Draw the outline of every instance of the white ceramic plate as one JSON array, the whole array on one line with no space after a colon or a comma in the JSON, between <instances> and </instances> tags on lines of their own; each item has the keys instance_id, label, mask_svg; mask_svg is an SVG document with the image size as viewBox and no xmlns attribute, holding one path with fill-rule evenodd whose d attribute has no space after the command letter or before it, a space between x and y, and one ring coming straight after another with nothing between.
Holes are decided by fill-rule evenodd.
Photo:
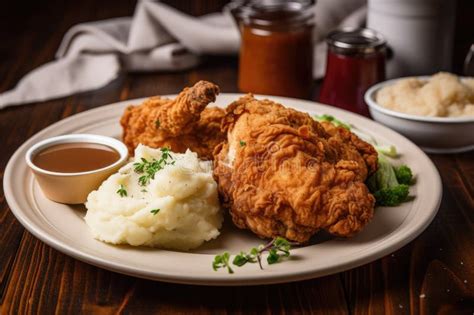
<instances>
[{"instance_id":1,"label":"white ceramic plate","mask_svg":"<svg viewBox=\"0 0 474 315\"><path fill-rule=\"evenodd\" d=\"M54 124L40 132L24 143L9 160L4 176L4 187L5 195L13 213L25 228L41 240L58 250L79 260L113 271L139 277L170 282L207 285L248 285L286 282L318 277L353 268L380 258L400 248L412 240L424 230L436 215L442 195L442 187L438 172L428 157L414 144L395 132L368 119L336 108L301 100L276 97L268 97L289 107L315 114L327 113L350 122L364 131L374 136L378 142L395 144L402 154L399 162L408 164L416 174L417 182L411 189L411 194L416 197L411 201L394 208L377 208L372 222L358 235L349 239L326 239L317 236L312 245L292 250L292 259L260 269L254 263L236 269L232 275L223 270L213 271L211 265L214 255L227 251L234 253L248 249L263 242L251 233L235 228L228 217L219 238L192 252L181 252L155 249L108 245L93 239L83 219L86 209L82 206L69 206L56 203L45 198L27 166L24 159L27 149L40 140L54 136L72 133L91 133L121 138L119 119L125 107L130 104L138 104L141 100L126 101L105 106L72 116ZM217 104L225 105L238 98L240 94L223 94L218 97Z\"/></svg>"}]
</instances>

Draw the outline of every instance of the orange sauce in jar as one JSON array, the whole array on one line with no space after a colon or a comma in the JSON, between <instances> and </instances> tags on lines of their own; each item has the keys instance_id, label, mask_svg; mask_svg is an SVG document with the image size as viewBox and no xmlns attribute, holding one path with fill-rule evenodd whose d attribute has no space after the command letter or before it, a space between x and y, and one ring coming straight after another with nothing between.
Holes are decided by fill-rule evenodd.
<instances>
[{"instance_id":1,"label":"orange sauce in jar","mask_svg":"<svg viewBox=\"0 0 474 315\"><path fill-rule=\"evenodd\" d=\"M309 1L293 1L281 2L277 5L270 5L258 4L238 10L234 15L238 21L242 39L240 51L239 76L238 84L241 91L245 92L302 98L309 98L313 77L313 14L308 9L313 2Z\"/></svg>"}]
</instances>

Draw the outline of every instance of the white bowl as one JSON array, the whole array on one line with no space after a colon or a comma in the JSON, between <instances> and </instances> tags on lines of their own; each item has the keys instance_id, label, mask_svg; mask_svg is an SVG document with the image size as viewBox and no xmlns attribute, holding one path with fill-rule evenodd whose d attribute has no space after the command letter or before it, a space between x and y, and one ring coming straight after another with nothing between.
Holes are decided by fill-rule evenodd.
<instances>
[{"instance_id":1,"label":"white bowl","mask_svg":"<svg viewBox=\"0 0 474 315\"><path fill-rule=\"evenodd\" d=\"M474 117L432 117L413 115L399 112L388 109L376 103L375 98L377 92L383 87L394 84L397 81L406 78L399 78L378 83L367 90L364 99L369 108L369 112L374 120L387 126L402 134L417 144L425 151L431 153L456 153L474 150ZM430 76L421 76L417 79L424 80L428 80Z\"/></svg>"},{"instance_id":2,"label":"white bowl","mask_svg":"<svg viewBox=\"0 0 474 315\"><path fill-rule=\"evenodd\" d=\"M35 144L27 152L25 158L27 164L33 172L45 196L49 199L56 202L70 204L77 204L84 203L87 199L88 194L99 187L102 182L126 163L128 156L128 149L122 142L113 138L99 135L87 134L69 134L46 139ZM112 164L102 168L89 171L73 173L65 173L49 171L41 168L34 164L32 160L35 155L45 149L51 146L64 143L95 143L109 146L117 151L120 155L119 159Z\"/></svg>"}]
</instances>

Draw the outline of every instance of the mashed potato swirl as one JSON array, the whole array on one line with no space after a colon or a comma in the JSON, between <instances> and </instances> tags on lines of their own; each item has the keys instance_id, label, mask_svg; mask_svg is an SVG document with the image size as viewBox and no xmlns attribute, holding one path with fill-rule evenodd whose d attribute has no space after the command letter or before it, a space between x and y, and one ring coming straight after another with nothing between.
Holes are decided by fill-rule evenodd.
<instances>
[{"instance_id":1,"label":"mashed potato swirl","mask_svg":"<svg viewBox=\"0 0 474 315\"><path fill-rule=\"evenodd\" d=\"M441 72L432 76L429 80L425 81L414 78L408 78L402 79L391 85L384 87L377 93L376 98L377 103L386 108L396 111L410 114L423 116L444 117L474 116L474 78L461 79L453 74Z\"/></svg>"},{"instance_id":2,"label":"mashed potato swirl","mask_svg":"<svg viewBox=\"0 0 474 315\"><path fill-rule=\"evenodd\" d=\"M143 245L147 246L183 250L188 250L199 246L205 241L217 238L223 219L218 200L217 185L212 176L212 162L199 160L196 153L189 151L183 154L171 153L173 164L165 165L163 169L159 170L147 185L143 186L138 182L141 175L134 171L134 163L140 162L143 157L146 161L159 160L162 154L160 150L140 145L135 149L135 158L116 173L103 182L99 189L90 193L86 204L87 212L85 219L95 239L114 244L129 244L135 246ZM121 187L126 191L126 195L117 193Z\"/></svg>"}]
</instances>

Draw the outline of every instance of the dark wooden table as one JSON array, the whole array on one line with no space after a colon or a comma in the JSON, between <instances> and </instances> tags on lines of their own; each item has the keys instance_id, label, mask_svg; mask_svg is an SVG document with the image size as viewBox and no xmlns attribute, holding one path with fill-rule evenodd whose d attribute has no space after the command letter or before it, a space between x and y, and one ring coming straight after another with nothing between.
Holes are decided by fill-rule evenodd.
<instances>
[{"instance_id":1,"label":"dark wooden table","mask_svg":"<svg viewBox=\"0 0 474 315\"><path fill-rule=\"evenodd\" d=\"M103 270L70 258L42 243L25 230L11 213L3 194L3 185L0 194L0 314L32 312L44 314L99 313L249 313L395 314L474 314L474 152L464 154L431 156L442 177L444 193L440 210L434 221L417 239L393 254L353 270L317 279L281 285L223 288L179 285L143 280ZM35 133L57 121L73 114L113 102L152 95L174 93L200 79L210 80L218 84L223 92L236 92L237 58L208 57L202 65L191 71L176 73L144 74L124 74L103 89L43 103L10 108L0 111L0 168L2 177L8 159L21 144ZM61 2L36 2L28 6L12 1L5 5L0 20L1 43L0 48L0 92L9 89L28 71L52 59L63 33L72 25L81 22L132 14L135 1L107 1ZM226 1L210 1L204 2L178 1L173 4L199 15L214 9Z\"/></svg>"}]
</instances>

